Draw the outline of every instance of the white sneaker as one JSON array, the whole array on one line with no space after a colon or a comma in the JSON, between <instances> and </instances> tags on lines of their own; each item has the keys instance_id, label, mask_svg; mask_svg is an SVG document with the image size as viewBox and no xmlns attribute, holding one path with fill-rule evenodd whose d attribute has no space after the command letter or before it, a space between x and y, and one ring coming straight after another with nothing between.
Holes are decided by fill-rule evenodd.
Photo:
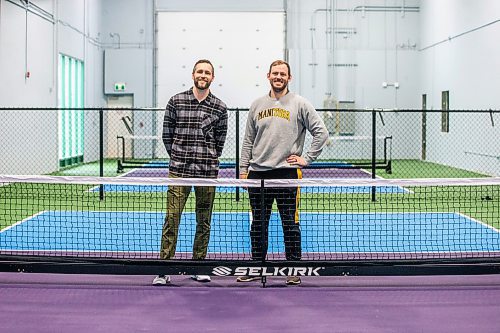
<instances>
[{"instance_id":1,"label":"white sneaker","mask_svg":"<svg viewBox=\"0 0 500 333\"><path fill-rule=\"evenodd\" d=\"M152 284L157 286L161 285L165 285L168 283L170 283L170 276L166 275L157 275L159 276L155 277L152 283Z\"/></svg>"},{"instance_id":2,"label":"white sneaker","mask_svg":"<svg viewBox=\"0 0 500 333\"><path fill-rule=\"evenodd\" d=\"M301 284L301 280L300 277L296 276L288 276L286 280L286 285L297 285Z\"/></svg>"},{"instance_id":3,"label":"white sneaker","mask_svg":"<svg viewBox=\"0 0 500 333\"><path fill-rule=\"evenodd\" d=\"M191 278L199 282L209 282L211 281L211 277L207 275L192 275Z\"/></svg>"}]
</instances>

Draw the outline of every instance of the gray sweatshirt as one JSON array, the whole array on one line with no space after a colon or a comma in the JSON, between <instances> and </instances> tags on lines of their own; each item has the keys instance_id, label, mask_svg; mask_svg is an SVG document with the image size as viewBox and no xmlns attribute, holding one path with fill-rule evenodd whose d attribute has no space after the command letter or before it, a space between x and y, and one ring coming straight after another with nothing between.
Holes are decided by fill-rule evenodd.
<instances>
[{"instance_id":1,"label":"gray sweatshirt","mask_svg":"<svg viewBox=\"0 0 500 333\"><path fill-rule=\"evenodd\" d=\"M294 154L303 157L308 164L315 160L320 154L328 138L328 132L322 120L312 105L305 98L290 92L279 99L271 98L268 94L253 102L250 108L246 126L245 136L243 141L240 164L240 173L246 173L250 170L257 171L263 171L280 168L298 168L286 162L287 157ZM305 138L307 129L312 134L313 139L309 150L302 156Z\"/></svg>"}]
</instances>

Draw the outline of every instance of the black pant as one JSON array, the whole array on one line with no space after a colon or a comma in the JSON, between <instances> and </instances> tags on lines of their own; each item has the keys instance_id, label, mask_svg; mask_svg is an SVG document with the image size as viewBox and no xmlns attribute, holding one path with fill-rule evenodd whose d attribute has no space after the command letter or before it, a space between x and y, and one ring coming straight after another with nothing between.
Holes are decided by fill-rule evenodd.
<instances>
[{"instance_id":1,"label":"black pant","mask_svg":"<svg viewBox=\"0 0 500 333\"><path fill-rule=\"evenodd\" d=\"M264 188L263 198L264 204L262 208L262 188L248 188L251 208L252 212L252 220L250 233L252 250L252 259L257 260L261 260L266 257L268 246L268 228L274 200L276 201L282 224L284 237L286 260L301 260L301 234L298 217L298 199L299 191L298 187L287 187L285 188ZM248 175L248 179L299 179L300 170L296 169L288 168L286 169L278 169L267 171L250 171Z\"/></svg>"}]
</instances>

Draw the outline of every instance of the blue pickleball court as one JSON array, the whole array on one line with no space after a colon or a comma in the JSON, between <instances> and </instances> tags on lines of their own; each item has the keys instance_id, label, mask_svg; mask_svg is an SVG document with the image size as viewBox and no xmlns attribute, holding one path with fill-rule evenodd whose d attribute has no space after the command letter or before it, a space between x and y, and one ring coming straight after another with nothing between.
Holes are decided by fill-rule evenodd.
<instances>
[{"instance_id":1,"label":"blue pickleball court","mask_svg":"<svg viewBox=\"0 0 500 333\"><path fill-rule=\"evenodd\" d=\"M302 236L302 248L304 253L424 253L487 252L500 251L500 232L496 229L459 213L436 212L430 213L314 213L300 213ZM43 211L16 224L0 232L0 250L15 251L46 251L152 253L158 253L164 214L160 212L83 211ZM227 213L215 212L213 215L209 253L222 254L250 253L250 214L245 212L237 213ZM191 252L196 223L194 213L186 212L182 218L178 241L177 252ZM274 212L271 218L269 230L269 253L284 253L283 237L278 213Z\"/></svg>"}]
</instances>

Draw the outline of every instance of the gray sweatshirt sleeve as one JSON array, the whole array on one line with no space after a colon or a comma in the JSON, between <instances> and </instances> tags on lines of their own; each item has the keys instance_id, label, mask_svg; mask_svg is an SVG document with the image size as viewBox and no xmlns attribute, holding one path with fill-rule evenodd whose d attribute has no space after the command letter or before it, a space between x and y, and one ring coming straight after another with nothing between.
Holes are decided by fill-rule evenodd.
<instances>
[{"instance_id":1,"label":"gray sweatshirt sleeve","mask_svg":"<svg viewBox=\"0 0 500 333\"><path fill-rule=\"evenodd\" d=\"M240 173L248 173L249 164L252 157L252 151L255 138L256 132L253 114L254 114L255 108L251 106L247 119L245 133L242 145L240 163Z\"/></svg>"},{"instance_id":2,"label":"gray sweatshirt sleeve","mask_svg":"<svg viewBox=\"0 0 500 333\"><path fill-rule=\"evenodd\" d=\"M308 164L317 159L317 158L321 153L328 139L329 135L328 131L323 121L316 110L308 101L304 101L304 103L301 109L302 120L305 128L310 132L313 137L311 144L308 150L303 157Z\"/></svg>"}]
</instances>

